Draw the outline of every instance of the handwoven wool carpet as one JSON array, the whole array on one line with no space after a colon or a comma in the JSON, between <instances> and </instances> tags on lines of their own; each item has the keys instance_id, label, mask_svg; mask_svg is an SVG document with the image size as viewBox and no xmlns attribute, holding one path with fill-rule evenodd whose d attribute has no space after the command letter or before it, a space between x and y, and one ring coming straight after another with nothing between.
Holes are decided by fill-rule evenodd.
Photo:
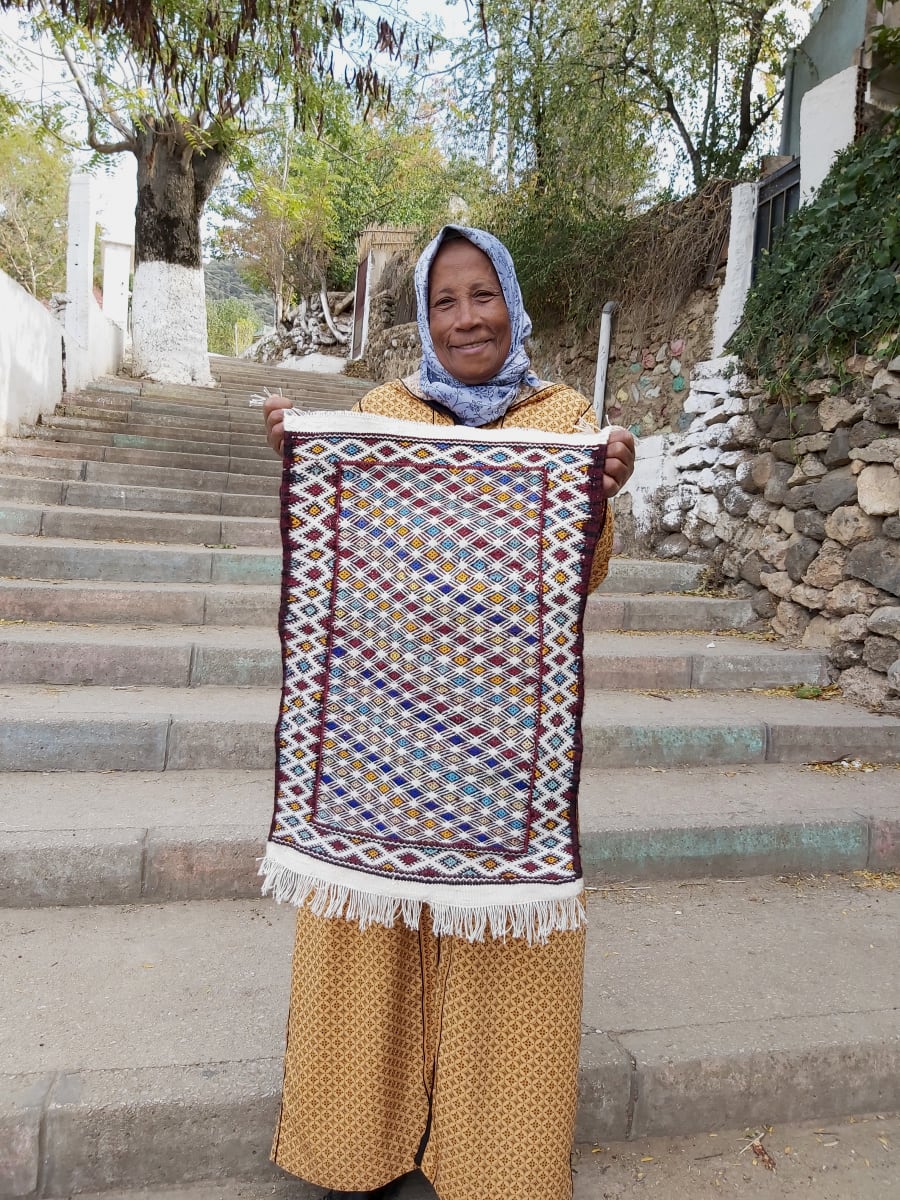
<instances>
[{"instance_id":1,"label":"handwoven wool carpet","mask_svg":"<svg viewBox=\"0 0 900 1200\"><path fill-rule=\"evenodd\" d=\"M432 426L352 413L306 413L287 411L281 512L284 553L280 626L284 667L274 814L263 866L264 890L326 916L417 927L423 903L429 907L435 931L476 939L511 935L537 941L583 921L577 817L583 695L582 624L592 557L606 513L602 493L605 435Z\"/></svg>"}]
</instances>

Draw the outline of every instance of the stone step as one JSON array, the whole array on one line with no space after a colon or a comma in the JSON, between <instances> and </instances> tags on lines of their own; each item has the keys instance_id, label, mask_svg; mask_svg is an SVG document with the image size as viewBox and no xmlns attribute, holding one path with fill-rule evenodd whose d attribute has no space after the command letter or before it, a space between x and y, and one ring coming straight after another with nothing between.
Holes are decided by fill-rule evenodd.
<instances>
[{"instance_id":1,"label":"stone step","mask_svg":"<svg viewBox=\"0 0 900 1200\"><path fill-rule=\"evenodd\" d=\"M711 597L699 595L672 595L665 592L645 595L630 595L617 593L618 571L611 571L612 578L589 598L585 618L585 627L591 629L626 630L654 632L747 630L757 628L758 620L748 599ZM614 558L613 564L626 561Z\"/></svg>"},{"instance_id":2,"label":"stone step","mask_svg":"<svg viewBox=\"0 0 900 1200\"><path fill-rule=\"evenodd\" d=\"M65 395L57 412L70 408L83 409L99 418L126 419L126 414L143 414L154 421L159 417L171 418L184 423L201 422L210 428L232 425L255 427L262 421L261 406L256 403L252 389L232 394L214 392L214 398L194 397L183 399L149 395L126 395L104 392L88 391ZM312 392L301 394L294 390L288 394L294 406L307 411L317 410L344 411L353 406L363 393L324 393ZM77 411L68 415L82 415Z\"/></svg>"},{"instance_id":3,"label":"stone step","mask_svg":"<svg viewBox=\"0 0 900 1200\"><path fill-rule=\"evenodd\" d=\"M189 471L227 473L278 478L281 473L281 463L268 451L268 457L250 458L235 455L195 453L178 453L163 451L60 441L53 441L40 438L2 438L0 442L0 455L4 452L17 456L29 455L39 458L92 460L96 462L114 463L163 468L176 468Z\"/></svg>"},{"instance_id":4,"label":"stone step","mask_svg":"<svg viewBox=\"0 0 900 1200\"><path fill-rule=\"evenodd\" d=\"M49 622L127 623L198 625L257 625L275 628L279 605L279 593L276 585L264 586L199 583L181 585L90 580L18 580L0 579L0 617L10 620L33 620Z\"/></svg>"},{"instance_id":5,"label":"stone step","mask_svg":"<svg viewBox=\"0 0 900 1200\"><path fill-rule=\"evenodd\" d=\"M7 716L0 730L0 771L91 771L106 770L271 769L274 765L274 730L279 700L277 688L92 686L4 685L0 690L0 704ZM837 700L819 701L749 693L623 693L592 691L586 697L583 723L584 769L630 766L671 767L805 762L851 758L888 762L900 762L900 718L871 713Z\"/></svg>"},{"instance_id":6,"label":"stone step","mask_svg":"<svg viewBox=\"0 0 900 1200\"><path fill-rule=\"evenodd\" d=\"M0 683L41 683L61 685L280 687L282 673L277 631L272 627L149 626L144 620L139 627L24 624L0 627ZM587 688L725 690L781 687L802 684L828 684L827 657L819 652L776 647L739 638L719 636L714 643L702 637L592 633L585 637L585 671Z\"/></svg>"},{"instance_id":7,"label":"stone step","mask_svg":"<svg viewBox=\"0 0 900 1200\"><path fill-rule=\"evenodd\" d=\"M600 1200L604 1197L633 1200L646 1195L673 1200L691 1200L719 1194L752 1194L755 1200L809 1200L812 1179L827 1179L827 1195L835 1200L884 1200L896 1186L895 1146L900 1144L900 1116L877 1114L867 1117L831 1118L827 1131L820 1122L783 1122L770 1134L760 1127L677 1137L638 1138L630 1141L604 1139L603 1145L578 1144L573 1151L573 1200ZM272 1169L254 1180L234 1179L208 1180L184 1187L81 1195L80 1200L318 1200L323 1189ZM436 1200L436 1192L418 1171L405 1177L390 1194L398 1200ZM775 1170L752 1169L747 1162L750 1137L761 1132L774 1154Z\"/></svg>"},{"instance_id":8,"label":"stone step","mask_svg":"<svg viewBox=\"0 0 900 1200\"><path fill-rule=\"evenodd\" d=\"M100 579L112 582L252 583L280 583L281 555L272 550L245 548L236 550L153 544L112 545L108 543L46 537L28 539L0 533L0 575L13 579Z\"/></svg>"},{"instance_id":9,"label":"stone step","mask_svg":"<svg viewBox=\"0 0 900 1200\"><path fill-rule=\"evenodd\" d=\"M108 398L116 403L94 404L66 401L58 405L53 417L45 419L49 423L65 418L69 420L83 420L91 423L88 428L120 428L122 432L134 426L151 424L158 427L192 430L200 429L253 434L259 433L263 423L262 413L257 408L248 408L246 413L233 409L223 410L214 414L200 410L195 413L180 410L185 406L168 405L163 402L134 400L127 398Z\"/></svg>"},{"instance_id":10,"label":"stone step","mask_svg":"<svg viewBox=\"0 0 900 1200\"><path fill-rule=\"evenodd\" d=\"M278 1105L294 914L265 900L5 911L0 918L4 959L3 1019L0 1023L0 1126L5 1132L4 1195L62 1197L78 1192L175 1185L228 1176L269 1178L268 1151ZM811 878L801 882L769 880L607 889L590 895L577 1141L593 1145L609 1139L696 1133L808 1118L821 1120L900 1107L900 1029L896 1004L896 948L900 934L900 892L864 888L852 877Z\"/></svg>"},{"instance_id":11,"label":"stone step","mask_svg":"<svg viewBox=\"0 0 900 1200\"><path fill-rule=\"evenodd\" d=\"M62 415L50 416L27 432L26 436L41 436L61 440L80 440L72 435L92 434L90 441L97 442L97 434L102 435L106 444L131 446L149 444L149 448L167 449L167 445L155 445L156 442L173 442L177 445L237 447L246 447L250 457L260 448L272 453L265 440L265 432L261 417L245 428L231 429L209 422L205 425L190 425L178 421L160 422L143 414L141 420L117 421Z\"/></svg>"},{"instance_id":12,"label":"stone step","mask_svg":"<svg viewBox=\"0 0 900 1200\"><path fill-rule=\"evenodd\" d=\"M212 560L209 551L185 546L116 546L99 543L88 545L68 539L47 537L31 543L20 542L14 535L0 533L0 576L16 579L101 579L117 581L176 583L213 582L251 583L281 582L281 551L215 551ZM655 580L656 563L625 559L614 559L603 587L604 596L625 591L629 582L645 575L651 583Z\"/></svg>"},{"instance_id":13,"label":"stone step","mask_svg":"<svg viewBox=\"0 0 900 1200\"><path fill-rule=\"evenodd\" d=\"M278 520L280 503L274 486L269 496L233 494L220 491L184 490L173 487L152 487L58 479L47 479L0 474L0 503L8 501L31 505L65 505L83 508L164 513L213 513L235 517L266 517Z\"/></svg>"},{"instance_id":14,"label":"stone step","mask_svg":"<svg viewBox=\"0 0 900 1200\"><path fill-rule=\"evenodd\" d=\"M278 497L280 479L278 471L272 474L256 475L241 473L230 474L227 470L193 470L162 466L126 465L71 456L58 459L44 452L50 444L23 442L24 446L32 448L34 453L0 454L0 471L5 476L19 478L66 479L126 486L146 486L168 490L221 492Z\"/></svg>"},{"instance_id":15,"label":"stone step","mask_svg":"<svg viewBox=\"0 0 900 1200\"><path fill-rule=\"evenodd\" d=\"M231 586L218 584L145 584L130 582L113 584L90 580L74 582L0 579L0 614L12 619L44 621L254 625L261 624L275 628L279 607L278 587ZM752 626L754 615L745 601L662 595L622 599L615 595L594 594L588 602L585 628L589 630L647 629L674 630L717 630ZM233 497L237 502L252 501L256 497ZM222 496L223 509L232 498L226 494ZM620 560L613 560L612 573Z\"/></svg>"},{"instance_id":16,"label":"stone step","mask_svg":"<svg viewBox=\"0 0 900 1200\"><path fill-rule=\"evenodd\" d=\"M182 431L176 427L171 433L185 432L183 437L159 436L156 427L143 427L147 432L120 433L84 428L42 424L25 430L23 436L56 444L106 447L159 452L174 455L188 455L199 454L219 458L239 457L245 459L263 458L268 461L274 457L261 430L256 436L204 431L204 437L194 438L189 431Z\"/></svg>"},{"instance_id":17,"label":"stone step","mask_svg":"<svg viewBox=\"0 0 900 1200\"><path fill-rule=\"evenodd\" d=\"M614 560L616 567L615 571L611 570L601 589L604 594L642 594L666 592L681 593L692 591L700 586L705 570L703 564L632 559L619 557Z\"/></svg>"},{"instance_id":18,"label":"stone step","mask_svg":"<svg viewBox=\"0 0 900 1200\"><path fill-rule=\"evenodd\" d=\"M155 511L118 511L57 505L0 504L0 533L15 534L41 538L127 543L169 543L181 546L187 545L270 548L281 548L279 521L270 517L224 517L191 513L163 513Z\"/></svg>"},{"instance_id":19,"label":"stone step","mask_svg":"<svg viewBox=\"0 0 900 1200\"><path fill-rule=\"evenodd\" d=\"M584 772L579 797L580 838L585 879L591 887L613 883L644 884L662 879L745 878L758 875L897 870L900 866L900 777L893 765L829 773L795 764L683 769L622 768ZM224 775L218 771L53 774L24 772L0 776L0 906L30 907L251 898L259 895L258 865L272 812L273 773L235 769Z\"/></svg>"}]
</instances>

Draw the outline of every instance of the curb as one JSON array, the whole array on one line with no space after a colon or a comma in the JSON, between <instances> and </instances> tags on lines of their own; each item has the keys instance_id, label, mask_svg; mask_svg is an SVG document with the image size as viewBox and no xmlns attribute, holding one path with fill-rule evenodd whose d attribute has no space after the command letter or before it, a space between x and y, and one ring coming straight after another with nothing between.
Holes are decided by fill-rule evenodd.
<instances>
[{"instance_id":1,"label":"curb","mask_svg":"<svg viewBox=\"0 0 900 1200\"><path fill-rule=\"evenodd\" d=\"M0 1198L61 1197L76 1192L181 1184L227 1178L279 1178L267 1158L277 1114L282 1068L280 1058L241 1062L0 1077L0 1140L6 1148L0 1156ZM862 1040L854 1034L853 1019L847 1015L696 1027L679 1053L669 1044L671 1032L588 1032L582 1039L576 1141L582 1143L707 1132L743 1125L845 1116L900 1108L900 1036L893 1011L866 1013L867 1032Z\"/></svg>"},{"instance_id":2,"label":"curb","mask_svg":"<svg viewBox=\"0 0 900 1200\"><path fill-rule=\"evenodd\" d=\"M259 718L258 690L248 688L247 716L242 720L148 711L145 716L98 713L8 718L0 731L0 771L147 771L207 769L274 769L275 759L273 738L275 694L271 696L272 717ZM787 721L709 724L621 724L584 721L584 769L656 765L662 767L788 763L856 757L890 763L900 761L900 724L836 723L829 725L806 725Z\"/></svg>"},{"instance_id":3,"label":"curb","mask_svg":"<svg viewBox=\"0 0 900 1200\"><path fill-rule=\"evenodd\" d=\"M256 823L219 828L214 839L188 826L95 828L87 830L17 831L4 833L0 853L0 907L11 908L257 898L261 891L257 868L264 848L266 815ZM586 886L595 887L621 881L687 880L788 874L900 869L900 818L850 815L826 820L746 823L716 826L708 824L623 830L582 827L581 847Z\"/></svg>"}]
</instances>

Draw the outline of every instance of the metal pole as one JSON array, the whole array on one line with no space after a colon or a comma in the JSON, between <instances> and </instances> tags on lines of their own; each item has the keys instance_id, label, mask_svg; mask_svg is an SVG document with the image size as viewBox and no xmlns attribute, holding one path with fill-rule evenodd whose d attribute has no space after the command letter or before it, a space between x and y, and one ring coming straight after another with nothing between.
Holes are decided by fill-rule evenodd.
<instances>
[{"instance_id":1,"label":"metal pole","mask_svg":"<svg viewBox=\"0 0 900 1200\"><path fill-rule=\"evenodd\" d=\"M612 331L612 318L619 305L617 301L608 301L604 306L602 311L595 380L594 396L593 400L598 426L602 428L605 417L605 397L608 362Z\"/></svg>"}]
</instances>

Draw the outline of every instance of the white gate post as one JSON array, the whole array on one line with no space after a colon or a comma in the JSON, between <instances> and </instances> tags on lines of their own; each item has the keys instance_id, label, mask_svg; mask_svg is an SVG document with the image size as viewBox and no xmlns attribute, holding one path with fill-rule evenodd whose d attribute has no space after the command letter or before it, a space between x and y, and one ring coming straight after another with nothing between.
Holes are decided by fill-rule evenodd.
<instances>
[{"instance_id":1,"label":"white gate post","mask_svg":"<svg viewBox=\"0 0 900 1200\"><path fill-rule=\"evenodd\" d=\"M752 281L753 255L759 186L758 181L736 185L732 190L732 196L726 276L718 298L713 334L712 358L719 358L724 352L725 345L740 323L747 295Z\"/></svg>"},{"instance_id":2,"label":"white gate post","mask_svg":"<svg viewBox=\"0 0 900 1200\"><path fill-rule=\"evenodd\" d=\"M128 319L129 285L133 256L133 248L130 243L104 237L102 241L102 265L103 269L102 286L103 297L102 308L103 313L123 330L127 331Z\"/></svg>"},{"instance_id":3,"label":"white gate post","mask_svg":"<svg viewBox=\"0 0 900 1200\"><path fill-rule=\"evenodd\" d=\"M90 338L90 316L93 299L93 279L96 209L91 176L81 173L72 175L69 190L66 290L65 329L67 337L83 350L88 350Z\"/></svg>"}]
</instances>

